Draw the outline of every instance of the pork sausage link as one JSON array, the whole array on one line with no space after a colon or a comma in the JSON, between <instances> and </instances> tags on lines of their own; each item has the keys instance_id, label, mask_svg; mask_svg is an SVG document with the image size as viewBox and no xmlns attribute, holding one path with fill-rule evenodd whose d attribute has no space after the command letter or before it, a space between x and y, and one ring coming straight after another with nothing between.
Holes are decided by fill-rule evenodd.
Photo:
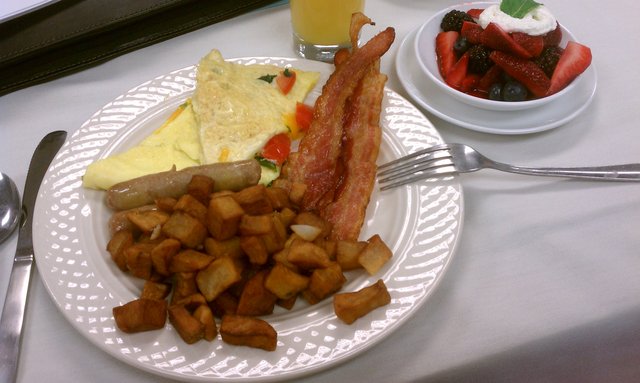
<instances>
[{"instance_id":1,"label":"pork sausage link","mask_svg":"<svg viewBox=\"0 0 640 383\"><path fill-rule=\"evenodd\" d=\"M258 183L261 173L261 165L255 160L242 161L204 165L185 168L178 171L172 170L143 176L119 183L113 186L107 191L106 200L108 206L115 210L124 210L154 203L155 199L161 197L178 197L187 193L187 186L194 174L210 176L214 181L214 191L229 190L236 191Z\"/></svg>"}]
</instances>

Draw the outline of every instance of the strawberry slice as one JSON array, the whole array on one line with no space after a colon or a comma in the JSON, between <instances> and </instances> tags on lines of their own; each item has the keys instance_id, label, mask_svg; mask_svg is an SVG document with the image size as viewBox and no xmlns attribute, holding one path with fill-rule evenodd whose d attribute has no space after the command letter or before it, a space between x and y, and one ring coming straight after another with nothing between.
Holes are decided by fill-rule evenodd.
<instances>
[{"instance_id":1,"label":"strawberry slice","mask_svg":"<svg viewBox=\"0 0 640 383\"><path fill-rule=\"evenodd\" d=\"M532 61L524 59L499 51L493 51L490 55L490 59L493 61L509 75L524 85L531 93L537 97L545 97L550 86L550 81L542 69Z\"/></svg>"},{"instance_id":2,"label":"strawberry slice","mask_svg":"<svg viewBox=\"0 0 640 383\"><path fill-rule=\"evenodd\" d=\"M481 36L482 45L483 44L492 49L508 53L523 58L528 59L532 57L530 53L516 42L511 36L498 25L494 23L490 23L484 30Z\"/></svg>"},{"instance_id":3,"label":"strawberry slice","mask_svg":"<svg viewBox=\"0 0 640 383\"><path fill-rule=\"evenodd\" d=\"M460 31L461 36L466 38L469 43L473 44L477 44L481 43L481 36L483 31L482 27L478 24L468 21L464 21Z\"/></svg>"},{"instance_id":4,"label":"strawberry slice","mask_svg":"<svg viewBox=\"0 0 640 383\"><path fill-rule=\"evenodd\" d=\"M463 54L460 58L450 70L445 78L445 82L450 86L458 90L462 90L462 85L464 81L467 76L467 72L469 60L469 52Z\"/></svg>"},{"instance_id":5,"label":"strawberry slice","mask_svg":"<svg viewBox=\"0 0 640 383\"><path fill-rule=\"evenodd\" d=\"M544 47L553 46L557 46L561 43L562 39L562 31L558 23L557 22L556 28L552 31L551 31L544 35L543 36Z\"/></svg>"},{"instance_id":6,"label":"strawberry slice","mask_svg":"<svg viewBox=\"0 0 640 383\"><path fill-rule=\"evenodd\" d=\"M488 93L491 86L495 83L499 82L501 76L503 72L502 68L497 65L493 65L482 77L479 81L476 87L480 92Z\"/></svg>"},{"instance_id":7,"label":"strawberry slice","mask_svg":"<svg viewBox=\"0 0 640 383\"><path fill-rule=\"evenodd\" d=\"M519 32L514 32L510 34L514 41L530 53L532 57L536 57L540 55L544 48L544 40L542 36L532 36L525 33Z\"/></svg>"},{"instance_id":8,"label":"strawberry slice","mask_svg":"<svg viewBox=\"0 0 640 383\"><path fill-rule=\"evenodd\" d=\"M480 75L471 73L472 74L467 74L466 76L461 83L460 90L465 93L469 93L475 90L477 85L481 78L481 76Z\"/></svg>"},{"instance_id":9,"label":"strawberry slice","mask_svg":"<svg viewBox=\"0 0 640 383\"><path fill-rule=\"evenodd\" d=\"M478 19L480 15L485 9L475 8L471 9L469 9L466 13L473 18L477 20Z\"/></svg>"},{"instance_id":10,"label":"strawberry slice","mask_svg":"<svg viewBox=\"0 0 640 383\"><path fill-rule=\"evenodd\" d=\"M455 31L449 31L447 32L440 32L436 37L436 55L440 73L442 77L446 79L447 75L456 63L457 59L454 50L454 45L459 36L459 33Z\"/></svg>"},{"instance_id":11,"label":"strawberry slice","mask_svg":"<svg viewBox=\"0 0 640 383\"><path fill-rule=\"evenodd\" d=\"M547 95L553 94L561 90L565 87L588 68L592 60L592 56L590 48L574 41L569 41L557 64L552 76Z\"/></svg>"}]
</instances>

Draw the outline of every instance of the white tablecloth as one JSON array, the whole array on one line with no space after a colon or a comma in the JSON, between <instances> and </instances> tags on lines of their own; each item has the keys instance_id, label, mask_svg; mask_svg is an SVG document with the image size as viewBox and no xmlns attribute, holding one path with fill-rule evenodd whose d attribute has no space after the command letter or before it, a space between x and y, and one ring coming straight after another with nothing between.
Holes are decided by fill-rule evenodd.
<instances>
[{"instance_id":1,"label":"white tablecloth","mask_svg":"<svg viewBox=\"0 0 640 383\"><path fill-rule=\"evenodd\" d=\"M304 379L308 382L432 382L439 381L570 382L640 382L640 196L640 184L585 182L511 175L489 170L461 176L464 192L464 227L457 253L437 290L408 323L370 350L348 362ZM640 162L640 69L640 47L637 43L640 3L629 0L612 2L565 0L545 3L582 42L591 47L598 76L597 97L583 114L562 127L537 134L513 136L486 134L463 129L425 113L448 142L468 143L495 159L524 165L571 166ZM134 86L155 77L194 64L212 48L218 48L225 57L262 56L293 56L287 4L259 10L128 54L79 73L0 97L0 170L11 176L22 190L33 149L47 132L60 129L73 132L99 108ZM123 363L100 350L75 331L58 310L35 272L28 304L18 378L18 382L158 382L164 380ZM389 74L388 86L407 96L395 72L394 58L401 40L435 12L455 2L439 0L368 0L365 11L380 27L395 26L398 40L382 60L382 71ZM4 298L17 238L16 233L0 247L0 304Z\"/></svg>"}]
</instances>

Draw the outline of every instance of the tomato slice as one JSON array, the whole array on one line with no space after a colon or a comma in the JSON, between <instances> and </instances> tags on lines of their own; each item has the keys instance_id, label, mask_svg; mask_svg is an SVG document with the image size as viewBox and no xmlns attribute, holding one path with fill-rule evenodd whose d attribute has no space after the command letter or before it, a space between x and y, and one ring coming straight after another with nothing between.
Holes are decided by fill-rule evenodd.
<instances>
[{"instance_id":1,"label":"tomato slice","mask_svg":"<svg viewBox=\"0 0 640 383\"><path fill-rule=\"evenodd\" d=\"M296 72L288 69L286 69L279 73L276 78L276 83L283 94L288 94L292 88L296 80Z\"/></svg>"},{"instance_id":2,"label":"tomato slice","mask_svg":"<svg viewBox=\"0 0 640 383\"><path fill-rule=\"evenodd\" d=\"M291 140L286 133L281 133L274 136L267 142L262 151L262 155L264 158L272 161L279 165L280 165L288 158L291 148Z\"/></svg>"},{"instance_id":3,"label":"tomato slice","mask_svg":"<svg viewBox=\"0 0 640 383\"><path fill-rule=\"evenodd\" d=\"M299 131L306 132L308 129L313 118L313 108L303 103L297 102L296 107L296 113L295 115L296 121Z\"/></svg>"}]
</instances>

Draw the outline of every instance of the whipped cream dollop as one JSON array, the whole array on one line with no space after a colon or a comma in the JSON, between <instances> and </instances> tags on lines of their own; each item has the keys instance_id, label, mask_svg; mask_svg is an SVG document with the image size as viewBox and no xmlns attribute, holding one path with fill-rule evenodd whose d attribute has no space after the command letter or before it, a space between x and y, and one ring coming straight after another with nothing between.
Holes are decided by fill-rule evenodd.
<instances>
[{"instance_id":1,"label":"whipped cream dollop","mask_svg":"<svg viewBox=\"0 0 640 383\"><path fill-rule=\"evenodd\" d=\"M485 9L479 16L478 24L485 28L492 22L497 24L508 33L515 32L522 32L532 36L536 36L543 35L555 29L557 24L556 19L546 6L539 6L531 11L521 19L513 17L501 11L499 5L492 5Z\"/></svg>"}]
</instances>

